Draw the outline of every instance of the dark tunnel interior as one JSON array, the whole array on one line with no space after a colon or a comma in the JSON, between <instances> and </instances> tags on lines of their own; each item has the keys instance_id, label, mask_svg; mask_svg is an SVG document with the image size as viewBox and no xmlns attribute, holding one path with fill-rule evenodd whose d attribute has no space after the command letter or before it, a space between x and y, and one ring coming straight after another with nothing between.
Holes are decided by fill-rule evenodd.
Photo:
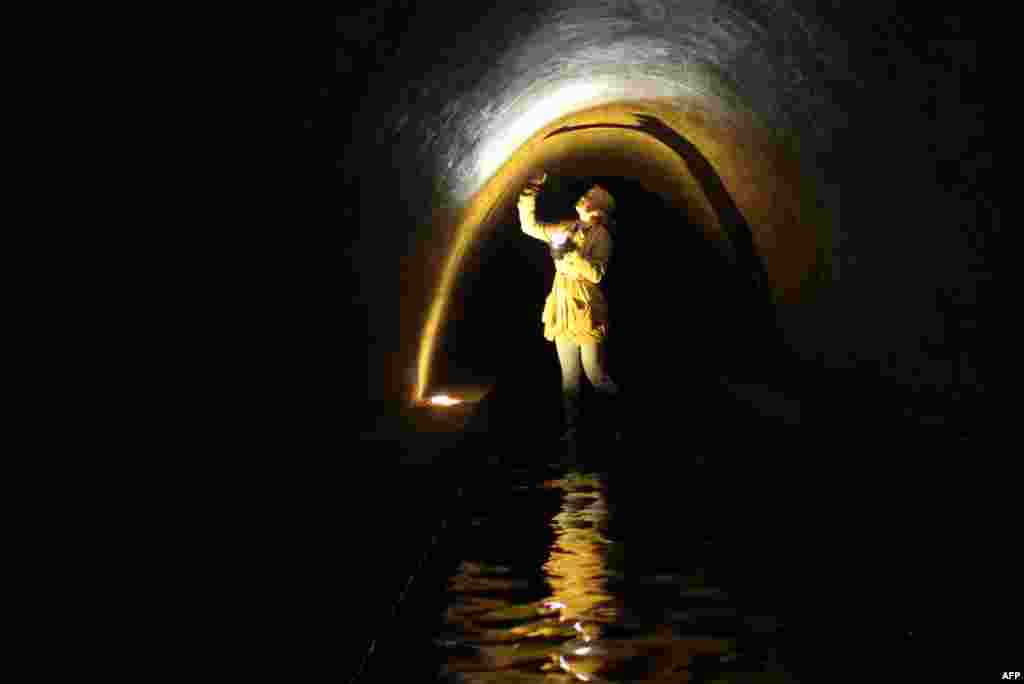
<instances>
[{"instance_id":1,"label":"dark tunnel interior","mask_svg":"<svg viewBox=\"0 0 1024 684\"><path fill-rule=\"evenodd\" d=\"M322 389L309 393L306 424L333 423L332 410L341 403L343 473L336 477L333 457L299 456L312 496L303 506L315 521L294 543L339 534L343 551L300 550L321 586L344 583L346 607L360 612L363 631L346 641L343 676L372 661L367 681L389 681L398 650L364 660L367 644L397 623L387 609L417 566L421 592L400 615L407 643L440 609L455 556L419 567L425 538L455 536L435 524L467 518L466 500L507 479L509 468L550 467L563 429L559 365L540 318L555 270L546 246L521 232L514 200L528 172L544 166L551 176L537 207L542 220L573 218L573 201L595 182L609 190L617 204L611 263L603 284L611 314L607 367L624 392L618 410L629 434L625 447L610 446L605 406L584 380L584 410L595 422L585 466L607 474L609 498L637 556L672 564L704 533L729 540L722 572L793 625L789 647L806 682L883 671L879 681L932 668L941 643L983 634L992 648L1009 634L990 621L970 635L946 610L959 578L982 578L992 608L1017 599L983 555L1003 538L1012 517L995 503L969 512L965 499L998 487L1004 459L993 387L1005 373L991 264L1001 217L995 199L987 52L999 22L980 7L775 0L556 1L443 11L422 2L384 2L355 6L318 31L336 52L333 66L312 46L308 63L318 65L307 108L310 222L296 229L309 254L293 321L318 352L297 358L295 374L327 386L339 374L342 398ZM633 124L663 127L661 138L589 129L553 136L558 126L626 126L606 113L647 101L646 82L664 88L672 107L640 109ZM411 401L426 374L426 393L482 391L451 412ZM523 129L530 105L559 90L568 73L582 100L549 106ZM437 301L446 301L429 364L422 362L429 323ZM524 511L521 531L542 528L548 512ZM308 649L333 653L334 645L318 632ZM376 505L349 494L370 482ZM454 263L451 290L442 298L445 265ZM857 648L866 633L879 649L865 655ZM608 77L607 100L587 89ZM665 529L680 541L666 552ZM319 601L316 581L302 595Z\"/></svg>"}]
</instances>

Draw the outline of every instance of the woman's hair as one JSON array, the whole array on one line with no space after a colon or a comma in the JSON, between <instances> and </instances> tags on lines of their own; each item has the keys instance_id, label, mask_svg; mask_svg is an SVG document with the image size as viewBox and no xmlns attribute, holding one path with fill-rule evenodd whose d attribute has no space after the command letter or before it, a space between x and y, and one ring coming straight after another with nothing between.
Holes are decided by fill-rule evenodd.
<instances>
[{"instance_id":1,"label":"woman's hair","mask_svg":"<svg viewBox=\"0 0 1024 684\"><path fill-rule=\"evenodd\" d=\"M585 193L581 199L586 199L588 204L593 208L609 214L613 213L615 209L615 202L611 195L605 189L598 185L594 185Z\"/></svg>"}]
</instances>

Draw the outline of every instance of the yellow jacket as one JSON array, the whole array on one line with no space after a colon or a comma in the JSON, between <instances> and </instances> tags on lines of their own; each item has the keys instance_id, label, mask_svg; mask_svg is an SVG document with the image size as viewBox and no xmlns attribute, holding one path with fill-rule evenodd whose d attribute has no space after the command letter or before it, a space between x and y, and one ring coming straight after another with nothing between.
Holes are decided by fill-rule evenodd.
<instances>
[{"instance_id":1,"label":"yellow jacket","mask_svg":"<svg viewBox=\"0 0 1024 684\"><path fill-rule=\"evenodd\" d=\"M599 223L587 224L573 220L568 220L555 223L541 223L536 220L536 195L525 193L519 196L518 209L523 232L550 245L552 236L560 232L570 232L577 223L579 227L573 238L578 248L555 262L556 272L551 292L546 300L542 316L545 338L552 342L557 337L568 337L577 343L600 342L607 338L609 325L607 300L598 286L606 272L612 249L612 241L607 229Z\"/></svg>"}]
</instances>

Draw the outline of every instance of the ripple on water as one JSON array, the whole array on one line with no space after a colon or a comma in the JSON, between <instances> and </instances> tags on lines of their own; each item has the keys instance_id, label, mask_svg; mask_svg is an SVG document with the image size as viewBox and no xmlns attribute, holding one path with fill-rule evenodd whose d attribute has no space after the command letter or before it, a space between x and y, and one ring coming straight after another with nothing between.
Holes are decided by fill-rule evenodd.
<instances>
[{"instance_id":1,"label":"ripple on water","mask_svg":"<svg viewBox=\"0 0 1024 684\"><path fill-rule=\"evenodd\" d=\"M480 500L493 502L493 510L479 512L460 549L464 557L447 582L446 605L434 638L440 675L450 682L546 683L578 681L689 682L699 678L703 681L786 681L784 672L751 672L761 646L756 638L773 635L779 628L773 617L748 614L703 566L712 549L698 541L672 558L689 557L702 568L642 568L643 558L623 550L622 540L607 535L611 509L601 476L577 473L568 478L505 483L508 490ZM552 498L517 496L510 507L506 494L528 490L562 490L561 506L552 512L547 527L538 521L536 529L529 529L522 520L537 520L535 506L550 506ZM504 551L501 542L487 533L515 534L511 547L531 558L545 558L537 567ZM608 565L612 551L622 556L614 569ZM741 679L741 675L777 677L773 679ZM530 536L536 537L536 549L530 551Z\"/></svg>"}]
</instances>

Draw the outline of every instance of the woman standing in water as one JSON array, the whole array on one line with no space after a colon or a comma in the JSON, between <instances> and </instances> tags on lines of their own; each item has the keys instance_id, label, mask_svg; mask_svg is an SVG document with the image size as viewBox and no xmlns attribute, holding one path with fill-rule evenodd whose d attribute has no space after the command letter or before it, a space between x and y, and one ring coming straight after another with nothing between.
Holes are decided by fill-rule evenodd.
<instances>
[{"instance_id":1,"label":"woman standing in water","mask_svg":"<svg viewBox=\"0 0 1024 684\"><path fill-rule=\"evenodd\" d=\"M605 342L609 331L608 302L599 286L606 273L612 250L610 230L613 226L614 200L604 188L594 185L574 204L579 219L550 223L538 222L536 216L536 198L548 175L542 172L532 177L519 196L518 209L523 232L550 245L556 271L551 291L546 300L542 316L545 338L555 343L562 374L562 394L567 430L563 438L574 448L580 423L580 385L581 367L594 388L608 399L618 396L619 388L605 370ZM616 438L621 439L621 432L616 431Z\"/></svg>"}]
</instances>

